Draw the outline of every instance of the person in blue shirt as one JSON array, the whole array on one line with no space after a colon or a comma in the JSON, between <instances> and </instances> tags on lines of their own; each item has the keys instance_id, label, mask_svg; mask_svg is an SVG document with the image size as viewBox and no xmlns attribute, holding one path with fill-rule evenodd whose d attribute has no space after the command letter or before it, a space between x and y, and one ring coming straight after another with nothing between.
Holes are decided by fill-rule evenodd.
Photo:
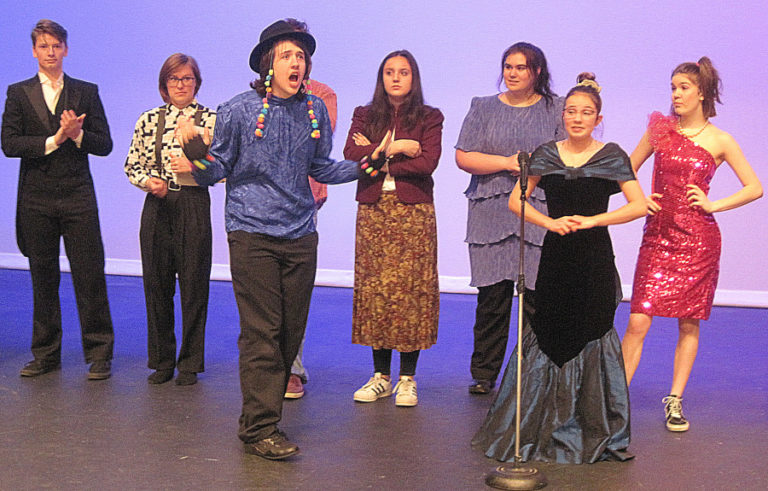
<instances>
[{"instance_id":1,"label":"person in blue shirt","mask_svg":"<svg viewBox=\"0 0 768 491\"><path fill-rule=\"evenodd\" d=\"M305 330L315 276L318 238L313 218L315 207L308 176L322 183L342 183L356 180L359 171L357 162L331 160L332 132L327 109L320 98L310 94L303 83L309 76L316 43L310 34L296 31L286 21L277 21L264 30L250 57L250 67L261 76L251 84L252 90L239 94L218 108L217 124L206 160L197 162L192 175L200 185L211 185L225 178L227 191L225 217L229 245L232 281L240 316L239 359L243 403L238 435L245 445L245 452L273 460L283 459L299 453L299 448L278 429L287 381Z\"/></svg>"}]
</instances>

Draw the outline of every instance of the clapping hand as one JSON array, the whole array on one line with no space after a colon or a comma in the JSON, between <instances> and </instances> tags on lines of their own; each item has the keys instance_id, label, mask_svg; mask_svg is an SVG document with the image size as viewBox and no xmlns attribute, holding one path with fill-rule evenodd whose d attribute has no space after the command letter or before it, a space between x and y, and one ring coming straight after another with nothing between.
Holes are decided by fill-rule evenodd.
<instances>
[{"instance_id":1,"label":"clapping hand","mask_svg":"<svg viewBox=\"0 0 768 491\"><path fill-rule=\"evenodd\" d=\"M86 116L85 112L79 116L72 110L63 110L60 120L60 126L64 136L67 138L74 140L79 136L82 129L84 119Z\"/></svg>"},{"instance_id":2,"label":"clapping hand","mask_svg":"<svg viewBox=\"0 0 768 491\"><path fill-rule=\"evenodd\" d=\"M184 154L179 160L172 159L171 163L173 172L188 172L195 170L193 166L193 162L196 167L203 169L207 167L205 160L208 154L211 138L209 129L205 127L202 136L189 119L184 117L180 117L177 126L175 137L181 146Z\"/></svg>"},{"instance_id":3,"label":"clapping hand","mask_svg":"<svg viewBox=\"0 0 768 491\"><path fill-rule=\"evenodd\" d=\"M177 126L175 132L175 137L176 139L182 147L196 136L199 134L198 129L190 118L184 116L180 116L177 122ZM208 128L205 128L202 137L205 145L210 145L211 141L210 132Z\"/></svg>"}]
</instances>

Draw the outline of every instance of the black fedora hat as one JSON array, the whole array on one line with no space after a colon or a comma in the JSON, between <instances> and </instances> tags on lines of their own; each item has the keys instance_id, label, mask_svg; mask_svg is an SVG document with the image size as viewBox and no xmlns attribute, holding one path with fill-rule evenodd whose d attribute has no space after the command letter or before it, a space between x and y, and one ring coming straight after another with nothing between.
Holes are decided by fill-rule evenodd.
<instances>
[{"instance_id":1,"label":"black fedora hat","mask_svg":"<svg viewBox=\"0 0 768 491\"><path fill-rule=\"evenodd\" d=\"M313 54L316 48L316 41L309 33L296 31L292 25L283 20L278 20L263 30L260 36L259 42L253 49L250 55L249 63L252 70L257 73L260 73L259 65L263 52L271 47L273 43L280 39L291 38L296 39L306 46L310 56Z\"/></svg>"}]
</instances>

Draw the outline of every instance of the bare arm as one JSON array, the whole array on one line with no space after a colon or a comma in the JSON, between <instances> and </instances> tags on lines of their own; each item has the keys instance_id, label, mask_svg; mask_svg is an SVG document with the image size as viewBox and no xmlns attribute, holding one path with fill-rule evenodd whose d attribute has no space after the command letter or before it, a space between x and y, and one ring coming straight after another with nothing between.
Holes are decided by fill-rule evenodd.
<instances>
[{"instance_id":1,"label":"bare arm","mask_svg":"<svg viewBox=\"0 0 768 491\"><path fill-rule=\"evenodd\" d=\"M632 167L635 173L637 173L639 169L643 164L653 153L653 148L649 140L648 132L646 131L636 147L633 151L630 156Z\"/></svg>"},{"instance_id":2,"label":"bare arm","mask_svg":"<svg viewBox=\"0 0 768 491\"><path fill-rule=\"evenodd\" d=\"M646 131L638 144L630 156L630 160L632 165L633 170L636 174L645 161L653 154L653 148L649 140L648 131ZM652 193L645 198L646 207L646 211L648 214L653 215L662 209L657 200L663 197L658 193Z\"/></svg>"},{"instance_id":3,"label":"bare arm","mask_svg":"<svg viewBox=\"0 0 768 491\"><path fill-rule=\"evenodd\" d=\"M740 207L763 196L762 186L757 176L745 157L737 142L725 132L722 137L723 149L723 159L732 169L742 185L741 189L729 196L715 201L710 201L700 188L691 184L687 185L687 195L690 207L699 207L707 213L720 212Z\"/></svg>"},{"instance_id":4,"label":"bare arm","mask_svg":"<svg viewBox=\"0 0 768 491\"><path fill-rule=\"evenodd\" d=\"M511 172L515 175L519 175L520 169L517 159L517 154L507 157L506 156L487 154L479 152L467 152L456 149L456 158L457 166L462 170L474 175L485 175L505 171Z\"/></svg>"},{"instance_id":5,"label":"bare arm","mask_svg":"<svg viewBox=\"0 0 768 491\"><path fill-rule=\"evenodd\" d=\"M525 221L547 229L560 235L565 235L576 230L577 221L572 217L567 216L554 219L540 212L532 206L526 206ZM512 192L509 199L508 205L510 209L520 217L521 212L521 201L520 203L521 192L520 183L518 182ZM541 176L530 176L528 179L528 184L526 196L529 197L541 179Z\"/></svg>"},{"instance_id":6,"label":"bare arm","mask_svg":"<svg viewBox=\"0 0 768 491\"><path fill-rule=\"evenodd\" d=\"M627 203L618 209L588 217L575 216L574 219L578 221L577 230L593 228L593 227L613 225L624 223L640 218L646 214L646 204L644 194L637 180L619 182L619 184L626 199Z\"/></svg>"}]
</instances>

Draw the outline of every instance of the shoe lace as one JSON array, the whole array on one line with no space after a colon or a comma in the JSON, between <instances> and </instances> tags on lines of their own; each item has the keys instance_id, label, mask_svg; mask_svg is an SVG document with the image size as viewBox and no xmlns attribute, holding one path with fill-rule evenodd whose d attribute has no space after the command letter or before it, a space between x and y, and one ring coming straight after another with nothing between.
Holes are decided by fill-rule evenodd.
<instances>
[{"instance_id":1,"label":"shoe lace","mask_svg":"<svg viewBox=\"0 0 768 491\"><path fill-rule=\"evenodd\" d=\"M406 379L400 379L395 387L394 392L405 395L409 394L415 396L416 394L416 384L414 380L406 378Z\"/></svg>"},{"instance_id":2,"label":"shoe lace","mask_svg":"<svg viewBox=\"0 0 768 491\"><path fill-rule=\"evenodd\" d=\"M287 440L285 433L280 430L277 430L273 435L265 439L265 441L269 442L271 444L276 445L282 443Z\"/></svg>"},{"instance_id":3,"label":"shoe lace","mask_svg":"<svg viewBox=\"0 0 768 491\"><path fill-rule=\"evenodd\" d=\"M665 402L665 410L667 418L672 417L683 418L682 409L681 399L677 397L673 396L667 396L662 399L663 404Z\"/></svg>"},{"instance_id":4,"label":"shoe lace","mask_svg":"<svg viewBox=\"0 0 768 491\"><path fill-rule=\"evenodd\" d=\"M369 381L361 388L365 390L369 390L373 391L376 387L384 391L384 384L388 380L378 374L373 377L371 377Z\"/></svg>"}]
</instances>

